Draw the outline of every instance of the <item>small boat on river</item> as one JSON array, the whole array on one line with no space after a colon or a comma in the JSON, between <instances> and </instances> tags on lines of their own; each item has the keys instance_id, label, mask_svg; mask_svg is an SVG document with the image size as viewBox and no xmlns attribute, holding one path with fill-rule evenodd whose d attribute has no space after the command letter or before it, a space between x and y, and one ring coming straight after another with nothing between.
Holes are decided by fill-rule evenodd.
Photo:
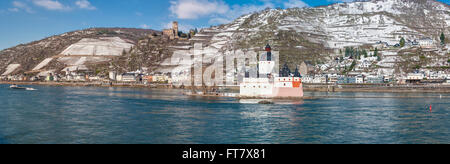
<instances>
[{"instance_id":1,"label":"small boat on river","mask_svg":"<svg viewBox=\"0 0 450 164\"><path fill-rule=\"evenodd\" d=\"M14 84L10 86L10 89L23 90L37 90L33 88L32 88L18 87L20 86Z\"/></svg>"},{"instance_id":2,"label":"small boat on river","mask_svg":"<svg viewBox=\"0 0 450 164\"><path fill-rule=\"evenodd\" d=\"M17 85L14 84L9 87L12 89L25 90L28 88L20 87Z\"/></svg>"}]
</instances>

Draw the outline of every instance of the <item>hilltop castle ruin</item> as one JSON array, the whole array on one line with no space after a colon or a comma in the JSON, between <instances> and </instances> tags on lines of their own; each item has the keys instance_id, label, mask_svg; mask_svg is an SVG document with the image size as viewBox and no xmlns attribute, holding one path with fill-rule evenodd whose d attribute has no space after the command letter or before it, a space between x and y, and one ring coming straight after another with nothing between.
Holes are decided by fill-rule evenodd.
<instances>
[{"instance_id":1,"label":"hilltop castle ruin","mask_svg":"<svg viewBox=\"0 0 450 164\"><path fill-rule=\"evenodd\" d=\"M163 34L167 36L171 39L179 39L178 32L179 34L178 26L178 22L174 21L172 25L172 28L170 29L165 29L163 30Z\"/></svg>"}]
</instances>

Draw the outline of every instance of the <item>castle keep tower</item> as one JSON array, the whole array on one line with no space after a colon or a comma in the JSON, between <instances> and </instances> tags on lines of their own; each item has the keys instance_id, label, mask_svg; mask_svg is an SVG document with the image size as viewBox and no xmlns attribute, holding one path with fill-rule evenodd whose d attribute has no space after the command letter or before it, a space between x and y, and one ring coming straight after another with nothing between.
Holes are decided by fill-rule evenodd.
<instances>
[{"instance_id":1,"label":"castle keep tower","mask_svg":"<svg viewBox=\"0 0 450 164\"><path fill-rule=\"evenodd\" d=\"M171 39L177 39L179 38L178 33L179 32L178 27L178 22L174 21L172 24L172 28L170 29L165 29L163 30L163 34L167 36Z\"/></svg>"},{"instance_id":2,"label":"castle keep tower","mask_svg":"<svg viewBox=\"0 0 450 164\"><path fill-rule=\"evenodd\" d=\"M178 26L178 22L176 21L174 21L172 27L173 30L176 38L178 38L178 32L179 34Z\"/></svg>"},{"instance_id":3,"label":"castle keep tower","mask_svg":"<svg viewBox=\"0 0 450 164\"><path fill-rule=\"evenodd\" d=\"M263 60L259 62L259 74L263 74L268 75L272 74L275 67L275 61L272 61L272 54L271 50L272 50L269 44L267 44L265 48L266 54L266 60Z\"/></svg>"}]
</instances>

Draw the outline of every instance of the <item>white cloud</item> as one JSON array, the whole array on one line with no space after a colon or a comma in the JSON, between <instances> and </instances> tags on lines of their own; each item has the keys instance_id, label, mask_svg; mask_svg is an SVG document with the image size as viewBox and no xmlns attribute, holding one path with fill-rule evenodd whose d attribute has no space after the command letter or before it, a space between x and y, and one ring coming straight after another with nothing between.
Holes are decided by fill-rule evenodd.
<instances>
[{"instance_id":1,"label":"white cloud","mask_svg":"<svg viewBox=\"0 0 450 164\"><path fill-rule=\"evenodd\" d=\"M31 0L32 3L37 6L40 7L44 8L48 10L63 11L70 11L76 8L88 10L96 10L97 8L91 4L88 0L77 0L71 5L66 5L62 3L58 0Z\"/></svg>"},{"instance_id":2,"label":"white cloud","mask_svg":"<svg viewBox=\"0 0 450 164\"><path fill-rule=\"evenodd\" d=\"M357 0L326 0L329 2L333 2L340 3L344 2L348 3L349 2L353 2Z\"/></svg>"},{"instance_id":3,"label":"white cloud","mask_svg":"<svg viewBox=\"0 0 450 164\"><path fill-rule=\"evenodd\" d=\"M70 7L68 7L62 4L57 0L32 0L33 3L38 6L43 7L49 10L70 10Z\"/></svg>"},{"instance_id":4,"label":"white cloud","mask_svg":"<svg viewBox=\"0 0 450 164\"><path fill-rule=\"evenodd\" d=\"M301 0L289 0L288 2L284 2L284 7L287 8L293 8L297 7L301 8L305 7L309 7L310 6Z\"/></svg>"},{"instance_id":5,"label":"white cloud","mask_svg":"<svg viewBox=\"0 0 450 164\"><path fill-rule=\"evenodd\" d=\"M14 1L12 2L13 6L21 8L23 8L27 6L25 3L18 1Z\"/></svg>"},{"instance_id":6,"label":"white cloud","mask_svg":"<svg viewBox=\"0 0 450 164\"><path fill-rule=\"evenodd\" d=\"M13 12L19 12L19 9L17 8L9 8L8 11Z\"/></svg>"},{"instance_id":7,"label":"white cloud","mask_svg":"<svg viewBox=\"0 0 450 164\"><path fill-rule=\"evenodd\" d=\"M150 29L150 26L146 24L143 24L139 26L142 28L145 29Z\"/></svg>"},{"instance_id":8,"label":"white cloud","mask_svg":"<svg viewBox=\"0 0 450 164\"><path fill-rule=\"evenodd\" d=\"M269 1L263 0L262 0L263 4L259 5L249 4L238 5L234 5L224 14L217 15L213 15L209 21L209 24L224 24L232 22L235 19L243 15L252 13L253 12L259 11L263 10L267 8L273 8L276 6Z\"/></svg>"},{"instance_id":9,"label":"white cloud","mask_svg":"<svg viewBox=\"0 0 450 164\"><path fill-rule=\"evenodd\" d=\"M220 0L178 0L176 1L170 1L171 5L169 9L177 18L182 19L195 19L213 14L224 14L229 10L229 6L222 1Z\"/></svg>"},{"instance_id":10,"label":"white cloud","mask_svg":"<svg viewBox=\"0 0 450 164\"><path fill-rule=\"evenodd\" d=\"M177 0L171 1L171 5L169 9L173 15L179 19L188 19L209 18L209 24L223 24L228 23L232 21L240 16L265 9L266 8L273 8L276 6L268 0L259 0L264 3L260 5L251 4L235 5L231 6L227 4L221 0Z\"/></svg>"},{"instance_id":11,"label":"white cloud","mask_svg":"<svg viewBox=\"0 0 450 164\"><path fill-rule=\"evenodd\" d=\"M181 31L185 33L189 32L189 30L194 29L195 29L195 26L187 24L181 23L179 21L178 27L179 31ZM165 23L161 26L165 29L169 29L172 28L173 24L173 22L168 22L170 23Z\"/></svg>"},{"instance_id":12,"label":"white cloud","mask_svg":"<svg viewBox=\"0 0 450 164\"><path fill-rule=\"evenodd\" d=\"M268 1L264 1L265 3L261 5L256 5L250 4L252 5L247 4L239 5L234 5L229 13L227 13L228 16L233 18L234 19L241 16L245 14L248 14L266 9L267 8L275 8L275 5Z\"/></svg>"},{"instance_id":13,"label":"white cloud","mask_svg":"<svg viewBox=\"0 0 450 164\"><path fill-rule=\"evenodd\" d=\"M34 11L25 3L18 1L14 1L13 0L12 5L15 7L13 8L8 9L8 11L13 12L18 12L22 10L28 13L34 13Z\"/></svg>"},{"instance_id":14,"label":"white cloud","mask_svg":"<svg viewBox=\"0 0 450 164\"><path fill-rule=\"evenodd\" d=\"M213 18L209 20L209 24L223 24L230 23L231 21L230 19L222 18Z\"/></svg>"},{"instance_id":15,"label":"white cloud","mask_svg":"<svg viewBox=\"0 0 450 164\"><path fill-rule=\"evenodd\" d=\"M94 10L96 10L96 6L95 8L88 0L78 0L74 3L81 9Z\"/></svg>"}]
</instances>

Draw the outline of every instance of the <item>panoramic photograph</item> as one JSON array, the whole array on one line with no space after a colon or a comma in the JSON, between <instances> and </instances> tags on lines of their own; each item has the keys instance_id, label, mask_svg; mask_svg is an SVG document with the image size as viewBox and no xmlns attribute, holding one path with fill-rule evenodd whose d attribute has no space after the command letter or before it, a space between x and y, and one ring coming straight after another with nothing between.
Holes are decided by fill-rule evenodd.
<instances>
[{"instance_id":1,"label":"panoramic photograph","mask_svg":"<svg viewBox=\"0 0 450 164\"><path fill-rule=\"evenodd\" d=\"M211 144L211 150L186 147L177 153L180 159L204 159L213 161L219 158L264 158L271 155L262 145L333 144L450 144L450 0L168 0L1 0L0 5L0 115L0 144ZM216 153L213 144L236 144L249 147L242 154L232 146Z\"/></svg>"}]
</instances>

